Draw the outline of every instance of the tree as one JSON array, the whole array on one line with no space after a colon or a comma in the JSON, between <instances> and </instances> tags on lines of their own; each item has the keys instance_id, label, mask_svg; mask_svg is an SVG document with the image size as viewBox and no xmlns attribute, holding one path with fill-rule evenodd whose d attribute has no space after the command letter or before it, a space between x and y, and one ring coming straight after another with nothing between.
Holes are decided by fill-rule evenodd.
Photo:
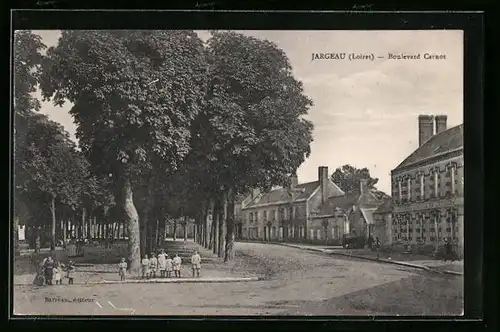
<instances>
[{"instance_id":1,"label":"tree","mask_svg":"<svg viewBox=\"0 0 500 332\"><path fill-rule=\"evenodd\" d=\"M15 31L14 38L13 54L14 56L13 62L14 72L14 110L16 115L25 116L37 111L40 109L40 103L32 94L36 91L40 74L42 59L43 58L41 53L46 47L42 42L40 36L34 34L28 30Z\"/></svg>"},{"instance_id":2,"label":"tree","mask_svg":"<svg viewBox=\"0 0 500 332\"><path fill-rule=\"evenodd\" d=\"M74 143L69 139L69 135L58 123L49 120L45 115L34 115L29 117L28 132L27 136L29 144L19 151L21 162L18 166L18 176L14 184L18 190L18 194L22 195L27 192L40 192L42 199L48 201L52 218L51 249L55 249L56 239L56 200L70 206L75 206L78 195L79 186L84 171L80 166L82 162L78 160L79 156L75 149Z\"/></svg>"},{"instance_id":3,"label":"tree","mask_svg":"<svg viewBox=\"0 0 500 332\"><path fill-rule=\"evenodd\" d=\"M344 165L344 166L337 168L331 177L331 180L345 192L351 192L355 190L359 190L360 186L360 182L362 179L367 181L367 188L374 189L378 181L378 178L372 178L368 169L364 168L359 169L354 167L350 165Z\"/></svg>"},{"instance_id":4,"label":"tree","mask_svg":"<svg viewBox=\"0 0 500 332\"><path fill-rule=\"evenodd\" d=\"M210 79L207 100L208 106L198 119L194 145L203 152L198 155L206 157L203 163L211 169L209 180L214 186L212 192L219 193L219 205L226 203L226 230L225 260L231 259L234 252L234 203L237 195L256 187L268 189L274 185L287 183L290 174L295 172L309 154L312 140L312 124L304 118L313 102L304 94L302 84L293 77L290 63L284 52L274 44L266 40L261 40L232 32L213 32L207 48L210 67L209 75Z\"/></svg>"},{"instance_id":5,"label":"tree","mask_svg":"<svg viewBox=\"0 0 500 332\"><path fill-rule=\"evenodd\" d=\"M133 198L132 178L151 168L152 164L160 165L168 172L175 170L189 151L190 124L203 105L206 82L206 65L202 42L193 31L63 31L57 46L48 50L41 81L42 92L45 98L53 98L55 104L62 105L67 99L74 104L71 112L77 125L77 136L83 151L98 174L112 174L117 188L116 196L125 212L129 236L128 245L130 270L138 274L140 266L139 216Z\"/></svg>"},{"instance_id":6,"label":"tree","mask_svg":"<svg viewBox=\"0 0 500 332\"><path fill-rule=\"evenodd\" d=\"M20 150L26 146L27 139L26 138L27 133L28 119L32 114L40 109L40 102L32 95L36 90L40 73L40 69L42 60L42 51L47 47L42 43L41 37L27 30L15 31L14 38L13 54L14 106L14 144L13 151L14 163L16 167L23 162L21 158L22 154ZM16 214L15 219L20 217L19 212L23 211L24 202L18 200L23 196L16 185L14 188L14 210ZM18 172L14 172L14 183L24 182L27 180L18 178ZM27 220L28 216L24 215L24 220Z\"/></svg>"}]
</instances>

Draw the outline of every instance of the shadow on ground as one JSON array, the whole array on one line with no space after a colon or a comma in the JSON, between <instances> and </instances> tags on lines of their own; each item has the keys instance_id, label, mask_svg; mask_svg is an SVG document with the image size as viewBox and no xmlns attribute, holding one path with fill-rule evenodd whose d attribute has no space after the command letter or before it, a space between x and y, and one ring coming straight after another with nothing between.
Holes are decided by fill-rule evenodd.
<instances>
[{"instance_id":1,"label":"shadow on ground","mask_svg":"<svg viewBox=\"0 0 500 332\"><path fill-rule=\"evenodd\" d=\"M282 315L340 315L345 314L354 315L358 312L362 315L372 314L377 315L392 315L396 316L402 313L411 316L436 316L449 315L458 316L463 314L463 277L435 276L420 274L360 291L322 301L297 301L285 304L296 306L296 308L283 312ZM277 302L269 302L271 306ZM335 287L334 282L331 287Z\"/></svg>"}]
</instances>

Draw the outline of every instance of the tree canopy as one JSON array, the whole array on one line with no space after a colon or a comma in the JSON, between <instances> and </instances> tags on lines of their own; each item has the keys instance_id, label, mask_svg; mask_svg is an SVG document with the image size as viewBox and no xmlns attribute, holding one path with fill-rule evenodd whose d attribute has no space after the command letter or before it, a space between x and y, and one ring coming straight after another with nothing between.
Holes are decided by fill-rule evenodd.
<instances>
[{"instance_id":1,"label":"tree canopy","mask_svg":"<svg viewBox=\"0 0 500 332\"><path fill-rule=\"evenodd\" d=\"M362 179L367 181L367 188L371 188L375 189L375 185L378 183L378 178L372 178L368 169L366 168L357 168L347 164L340 167L335 170L331 177L332 182L339 186L344 192L351 192L355 190L359 190L360 186L360 182Z\"/></svg>"}]
</instances>

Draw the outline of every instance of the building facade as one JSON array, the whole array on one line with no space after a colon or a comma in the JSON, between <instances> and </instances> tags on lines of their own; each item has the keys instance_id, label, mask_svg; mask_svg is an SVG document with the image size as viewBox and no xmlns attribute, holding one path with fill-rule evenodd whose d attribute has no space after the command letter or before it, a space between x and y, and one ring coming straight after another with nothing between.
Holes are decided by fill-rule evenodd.
<instances>
[{"instance_id":1,"label":"building facade","mask_svg":"<svg viewBox=\"0 0 500 332\"><path fill-rule=\"evenodd\" d=\"M391 229L391 243L407 246L407 248L426 247L437 249L448 239L458 247L459 253L463 255L463 207L464 185L463 181L464 171L463 148L463 124L447 130L446 125L447 116L441 115L435 116L420 115L418 119L419 133L419 147L391 172L393 205Z\"/></svg>"},{"instance_id":2,"label":"building facade","mask_svg":"<svg viewBox=\"0 0 500 332\"><path fill-rule=\"evenodd\" d=\"M242 215L241 238L243 239L273 241L295 241L315 239L318 234L315 227L311 227L311 212L316 210L330 198L344 195L343 191L329 179L328 167L320 166L318 170L318 181L298 184L297 177L293 175L288 187L274 189L266 193L260 193L241 208Z\"/></svg>"},{"instance_id":3,"label":"building facade","mask_svg":"<svg viewBox=\"0 0 500 332\"><path fill-rule=\"evenodd\" d=\"M373 214L374 222L374 230L373 235L375 239L378 237L383 248L392 247L392 214L393 210L392 203L392 199L388 198L390 199L385 199L383 203L375 210Z\"/></svg>"},{"instance_id":4,"label":"building facade","mask_svg":"<svg viewBox=\"0 0 500 332\"><path fill-rule=\"evenodd\" d=\"M315 236L310 239L316 242L324 242L328 244L339 244L344 234L354 234L358 236L364 236L367 240L370 236L374 236L375 227L374 218L374 213L383 202L390 198L385 194L373 188L368 188L366 180L361 180L359 190L355 190L340 196L333 197L319 207L319 209L311 212L311 223L310 230L314 230Z\"/></svg>"}]
</instances>

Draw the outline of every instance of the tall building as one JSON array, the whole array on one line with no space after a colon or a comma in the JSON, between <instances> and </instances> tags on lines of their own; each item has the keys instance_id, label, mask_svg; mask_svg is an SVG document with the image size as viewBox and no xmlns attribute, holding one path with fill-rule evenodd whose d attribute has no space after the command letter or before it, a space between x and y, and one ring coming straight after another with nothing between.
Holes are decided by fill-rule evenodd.
<instances>
[{"instance_id":1,"label":"tall building","mask_svg":"<svg viewBox=\"0 0 500 332\"><path fill-rule=\"evenodd\" d=\"M419 115L418 120L418 148L396 167L391 173L393 205L391 231L393 245L402 245L408 248L426 247L436 250L444 243L444 238L448 239L457 245L460 253L463 254L463 208L464 204L463 197L464 193L463 188L464 165L463 154L463 124L447 129L447 117L443 115Z\"/></svg>"}]
</instances>

